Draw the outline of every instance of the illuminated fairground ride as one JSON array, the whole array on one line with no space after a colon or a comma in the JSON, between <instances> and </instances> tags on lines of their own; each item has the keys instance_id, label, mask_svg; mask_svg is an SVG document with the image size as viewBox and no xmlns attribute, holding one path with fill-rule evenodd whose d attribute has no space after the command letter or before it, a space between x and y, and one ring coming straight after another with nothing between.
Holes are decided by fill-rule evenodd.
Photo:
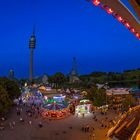
<instances>
[{"instance_id":1,"label":"illuminated fairground ride","mask_svg":"<svg viewBox=\"0 0 140 140\"><path fill-rule=\"evenodd\" d=\"M75 114L79 115L77 114L82 115L84 114L85 115L91 113L92 109L92 102L86 99L82 99L84 100L80 100L79 104L76 106L75 110Z\"/></svg>"},{"instance_id":2,"label":"illuminated fairground ride","mask_svg":"<svg viewBox=\"0 0 140 140\"><path fill-rule=\"evenodd\" d=\"M138 17L140 21L140 0L128 0L131 5L138 16Z\"/></svg>"},{"instance_id":3,"label":"illuminated fairground ride","mask_svg":"<svg viewBox=\"0 0 140 140\"><path fill-rule=\"evenodd\" d=\"M44 100L44 98L41 92L37 91L31 91L27 89L28 90L26 90L21 94L20 98L22 101L24 103L28 105L34 104L37 105L43 104Z\"/></svg>"},{"instance_id":4,"label":"illuminated fairground ride","mask_svg":"<svg viewBox=\"0 0 140 140\"><path fill-rule=\"evenodd\" d=\"M68 106L68 104L64 101L58 102L57 100L51 99L47 101L42 107L42 114L43 118L52 119L62 119L67 117L68 115L69 117L70 112Z\"/></svg>"},{"instance_id":5,"label":"illuminated fairground ride","mask_svg":"<svg viewBox=\"0 0 140 140\"><path fill-rule=\"evenodd\" d=\"M100 7L115 18L120 22L127 28L140 40L140 20L136 18L132 12L130 12L129 8L125 5L124 4L121 0L86 0L88 1L92 1L93 5L98 6ZM129 0L130 3L134 9L138 16L140 18L140 4L139 0Z\"/></svg>"}]
</instances>

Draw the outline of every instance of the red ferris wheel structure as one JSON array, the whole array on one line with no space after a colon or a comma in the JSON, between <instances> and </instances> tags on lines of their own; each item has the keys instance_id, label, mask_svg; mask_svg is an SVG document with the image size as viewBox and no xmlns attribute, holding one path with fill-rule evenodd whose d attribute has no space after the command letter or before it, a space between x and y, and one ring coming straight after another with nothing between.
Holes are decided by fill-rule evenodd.
<instances>
[{"instance_id":1,"label":"red ferris wheel structure","mask_svg":"<svg viewBox=\"0 0 140 140\"><path fill-rule=\"evenodd\" d=\"M128 29L140 40L140 5L139 0L129 0L130 3L134 9L137 14L139 18L136 18L134 15L124 3L120 0L86 0L89 2L91 1L94 6L96 6L100 7L104 10L110 15L111 15L121 23Z\"/></svg>"}]
</instances>

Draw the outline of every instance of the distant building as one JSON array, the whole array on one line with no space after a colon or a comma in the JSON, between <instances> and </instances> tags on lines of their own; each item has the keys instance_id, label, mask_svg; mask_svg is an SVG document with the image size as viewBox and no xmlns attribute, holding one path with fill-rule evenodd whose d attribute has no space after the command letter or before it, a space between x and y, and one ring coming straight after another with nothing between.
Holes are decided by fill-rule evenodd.
<instances>
[{"instance_id":1,"label":"distant building","mask_svg":"<svg viewBox=\"0 0 140 140\"><path fill-rule=\"evenodd\" d=\"M9 79L14 80L15 79L14 74L14 70L12 68L9 72Z\"/></svg>"},{"instance_id":2,"label":"distant building","mask_svg":"<svg viewBox=\"0 0 140 140\"><path fill-rule=\"evenodd\" d=\"M42 77L42 83L44 84L48 84L48 77L45 73Z\"/></svg>"},{"instance_id":3,"label":"distant building","mask_svg":"<svg viewBox=\"0 0 140 140\"><path fill-rule=\"evenodd\" d=\"M123 95L130 94L130 90L132 89L129 88L113 88L106 90L107 95Z\"/></svg>"},{"instance_id":4,"label":"distant building","mask_svg":"<svg viewBox=\"0 0 140 140\"><path fill-rule=\"evenodd\" d=\"M80 81L79 77L78 76L77 64L76 59L74 56L73 60L73 64L72 69L69 75L69 82L72 83L76 83Z\"/></svg>"},{"instance_id":5,"label":"distant building","mask_svg":"<svg viewBox=\"0 0 140 140\"><path fill-rule=\"evenodd\" d=\"M135 98L136 102L136 104L140 104L140 89L136 89L138 88L134 89L131 89L130 94L131 92L131 95Z\"/></svg>"},{"instance_id":6,"label":"distant building","mask_svg":"<svg viewBox=\"0 0 140 140\"><path fill-rule=\"evenodd\" d=\"M106 90L106 93L108 97L108 101L110 105L113 109L121 110L123 107L123 103L125 100L127 96L131 96L130 91L132 89L128 88L113 88Z\"/></svg>"},{"instance_id":7,"label":"distant building","mask_svg":"<svg viewBox=\"0 0 140 140\"><path fill-rule=\"evenodd\" d=\"M98 89L109 89L108 83L103 84L99 84L97 83L96 85Z\"/></svg>"},{"instance_id":8,"label":"distant building","mask_svg":"<svg viewBox=\"0 0 140 140\"><path fill-rule=\"evenodd\" d=\"M47 74L44 74L44 75L37 77L34 78L34 82L40 84L49 84L48 79L48 78Z\"/></svg>"},{"instance_id":9,"label":"distant building","mask_svg":"<svg viewBox=\"0 0 140 140\"><path fill-rule=\"evenodd\" d=\"M72 70L70 74L69 79L70 83L75 83L80 81L78 76L76 74L74 70Z\"/></svg>"}]
</instances>

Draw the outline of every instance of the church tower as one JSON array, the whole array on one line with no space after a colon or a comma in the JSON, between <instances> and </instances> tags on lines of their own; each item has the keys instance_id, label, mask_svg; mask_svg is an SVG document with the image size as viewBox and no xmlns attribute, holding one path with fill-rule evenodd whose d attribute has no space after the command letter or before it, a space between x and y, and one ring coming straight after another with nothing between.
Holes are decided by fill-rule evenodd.
<instances>
[{"instance_id":1,"label":"church tower","mask_svg":"<svg viewBox=\"0 0 140 140\"><path fill-rule=\"evenodd\" d=\"M78 77L78 71L76 59L74 56L72 64L72 69L70 73L69 78L70 83L73 83L81 81L80 80Z\"/></svg>"}]
</instances>

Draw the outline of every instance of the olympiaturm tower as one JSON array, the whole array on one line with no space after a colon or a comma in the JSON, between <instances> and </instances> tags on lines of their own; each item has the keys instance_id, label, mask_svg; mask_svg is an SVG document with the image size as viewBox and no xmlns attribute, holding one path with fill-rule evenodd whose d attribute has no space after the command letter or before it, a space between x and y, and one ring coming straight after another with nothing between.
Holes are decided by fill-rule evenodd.
<instances>
[{"instance_id":1,"label":"olympiaturm tower","mask_svg":"<svg viewBox=\"0 0 140 140\"><path fill-rule=\"evenodd\" d=\"M29 43L30 53L30 80L32 83L33 79L33 55L36 44L36 42L35 31L33 31L32 35L31 35Z\"/></svg>"}]
</instances>

